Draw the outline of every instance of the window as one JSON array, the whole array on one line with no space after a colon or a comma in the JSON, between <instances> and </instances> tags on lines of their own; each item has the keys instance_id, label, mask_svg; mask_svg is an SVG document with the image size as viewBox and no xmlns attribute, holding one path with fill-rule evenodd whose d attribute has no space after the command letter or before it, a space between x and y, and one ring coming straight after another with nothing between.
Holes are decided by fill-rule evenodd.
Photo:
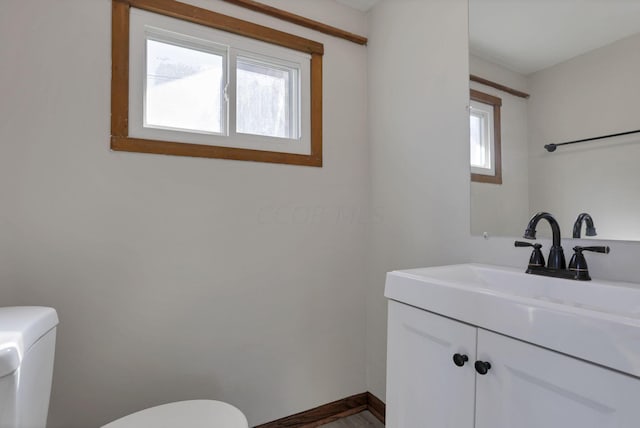
<instances>
[{"instance_id":1,"label":"window","mask_svg":"<svg viewBox=\"0 0 640 428\"><path fill-rule=\"evenodd\" d=\"M132 84L134 100L129 103L139 109L136 113L143 113L139 128L148 128L225 135L225 123L224 91L226 79L226 53L222 47L218 49L199 46L195 43L179 42L168 37L162 37L160 33L149 32L146 38L146 57L140 63L132 60L134 80L139 80L138 84ZM145 64L146 71L140 70L140 64Z\"/></svg>"},{"instance_id":2,"label":"window","mask_svg":"<svg viewBox=\"0 0 640 428\"><path fill-rule=\"evenodd\" d=\"M290 65L270 63L266 60L248 57L238 57L236 71L236 133L259 135L280 138L295 139L299 138L300 121L299 82L300 67L295 64Z\"/></svg>"},{"instance_id":3,"label":"window","mask_svg":"<svg viewBox=\"0 0 640 428\"><path fill-rule=\"evenodd\" d=\"M151 0L113 0L112 148L116 150L282 163L315 166L322 166L322 44L202 9L176 2L163 9Z\"/></svg>"},{"instance_id":4,"label":"window","mask_svg":"<svg viewBox=\"0 0 640 428\"><path fill-rule=\"evenodd\" d=\"M500 115L501 99L472 89L470 107L470 154L471 180L477 182L502 184L501 155Z\"/></svg>"}]
</instances>

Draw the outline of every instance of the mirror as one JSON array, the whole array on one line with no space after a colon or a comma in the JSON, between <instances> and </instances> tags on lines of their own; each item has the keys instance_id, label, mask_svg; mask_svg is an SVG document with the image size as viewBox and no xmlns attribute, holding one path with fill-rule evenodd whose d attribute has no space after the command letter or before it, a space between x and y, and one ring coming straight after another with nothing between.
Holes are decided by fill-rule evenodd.
<instances>
[{"instance_id":1,"label":"mirror","mask_svg":"<svg viewBox=\"0 0 640 428\"><path fill-rule=\"evenodd\" d=\"M581 238L640 241L640 79L640 0L470 0L470 58L471 88L501 99L501 158L502 184L471 181L471 231L473 235L506 236L521 236L530 217L538 211L548 211L559 221L564 239L570 237L579 213L590 213L598 235L586 238L584 225L581 229ZM544 146L622 133L637 131L628 134L557 146L555 151L549 153ZM529 94L528 99L508 92L509 88ZM540 227L538 237L551 233L548 227ZM489 84L473 81L487 79Z\"/></svg>"}]
</instances>

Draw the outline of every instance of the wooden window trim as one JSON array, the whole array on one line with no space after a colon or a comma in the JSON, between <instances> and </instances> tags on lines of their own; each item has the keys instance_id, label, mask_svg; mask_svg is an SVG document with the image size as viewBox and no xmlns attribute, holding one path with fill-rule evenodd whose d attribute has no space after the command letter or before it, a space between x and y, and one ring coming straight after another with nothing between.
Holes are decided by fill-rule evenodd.
<instances>
[{"instance_id":1,"label":"wooden window trim","mask_svg":"<svg viewBox=\"0 0 640 428\"><path fill-rule=\"evenodd\" d=\"M223 1L261 13L286 21L318 31L329 35L347 40L360 45L367 45L368 41L366 37L362 36L313 20L253 0L223 0Z\"/></svg>"},{"instance_id":2,"label":"wooden window trim","mask_svg":"<svg viewBox=\"0 0 640 428\"><path fill-rule=\"evenodd\" d=\"M488 175L471 173L471 181L475 182L497 184L502 184L501 150L501 120L500 111L501 113L502 100L498 97L494 96L472 89L470 91L470 99L479 102L493 106L494 146L494 152L495 171L494 175Z\"/></svg>"},{"instance_id":3,"label":"wooden window trim","mask_svg":"<svg viewBox=\"0 0 640 428\"><path fill-rule=\"evenodd\" d=\"M472 74L470 76L470 80L484 85L489 86L504 92L508 93L517 97L528 99L530 96L529 94L512 88Z\"/></svg>"},{"instance_id":4,"label":"wooden window trim","mask_svg":"<svg viewBox=\"0 0 640 428\"><path fill-rule=\"evenodd\" d=\"M322 167L322 112L323 106L322 95L323 87L322 78L324 46L320 43L310 40L187 4L171 0L112 0L112 71L111 94L111 150L121 151L196 157L215 158ZM202 25L299 51L311 54L311 150L309 155L194 144L135 138L129 136L128 122L129 112L129 33L130 11L132 7Z\"/></svg>"}]
</instances>

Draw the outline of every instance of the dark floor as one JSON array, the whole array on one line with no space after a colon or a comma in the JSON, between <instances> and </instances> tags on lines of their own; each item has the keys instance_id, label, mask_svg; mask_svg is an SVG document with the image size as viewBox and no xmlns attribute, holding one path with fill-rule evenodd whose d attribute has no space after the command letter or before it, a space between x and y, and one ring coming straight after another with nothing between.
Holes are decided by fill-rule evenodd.
<instances>
[{"instance_id":1,"label":"dark floor","mask_svg":"<svg viewBox=\"0 0 640 428\"><path fill-rule=\"evenodd\" d=\"M329 428L384 428L384 425L368 411L365 411L325 425L322 427Z\"/></svg>"}]
</instances>

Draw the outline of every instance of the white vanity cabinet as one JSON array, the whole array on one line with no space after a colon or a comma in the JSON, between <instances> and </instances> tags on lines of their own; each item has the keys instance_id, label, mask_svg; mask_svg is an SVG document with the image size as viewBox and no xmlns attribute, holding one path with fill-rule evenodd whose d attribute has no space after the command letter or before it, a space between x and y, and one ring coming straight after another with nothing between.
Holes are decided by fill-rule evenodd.
<instances>
[{"instance_id":1,"label":"white vanity cabinet","mask_svg":"<svg viewBox=\"0 0 640 428\"><path fill-rule=\"evenodd\" d=\"M504 427L533 428L571 427L590 428L632 428L640 426L640 379L562 354L478 328L477 345L478 359L491 362L492 367L485 376L476 376L476 428L497 428Z\"/></svg>"},{"instance_id":2,"label":"white vanity cabinet","mask_svg":"<svg viewBox=\"0 0 640 428\"><path fill-rule=\"evenodd\" d=\"M473 427L474 418L475 374L473 367L475 356L476 328L396 302L389 303L387 378L386 426L393 428L462 428ZM456 366L452 359L454 354L467 355L468 361L461 367Z\"/></svg>"},{"instance_id":3,"label":"white vanity cabinet","mask_svg":"<svg viewBox=\"0 0 640 428\"><path fill-rule=\"evenodd\" d=\"M640 426L640 379L550 350L394 301L389 301L388 333L387 427L394 428L633 428ZM474 366L475 361L488 362L491 366L485 375L478 374ZM468 361L461 367L455 364L453 358L455 354L467 355Z\"/></svg>"}]
</instances>

